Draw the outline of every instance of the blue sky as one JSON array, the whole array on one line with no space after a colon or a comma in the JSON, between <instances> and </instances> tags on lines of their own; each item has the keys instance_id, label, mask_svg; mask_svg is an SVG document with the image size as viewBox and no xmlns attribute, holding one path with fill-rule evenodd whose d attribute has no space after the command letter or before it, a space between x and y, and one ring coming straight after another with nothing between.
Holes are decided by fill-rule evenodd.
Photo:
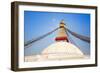
<instances>
[{"instance_id":1,"label":"blue sky","mask_svg":"<svg viewBox=\"0 0 100 73\"><path fill-rule=\"evenodd\" d=\"M68 13L52 12L44 12L28 11L24 11L24 40L25 42L29 40L34 39L40 36L53 30L58 27L59 27L59 24L62 19L64 20L67 26L67 28L71 29L70 30L82 35L90 37L90 14L74 13ZM39 41L38 41L34 43L28 48L26 48L24 52L25 52L25 55L27 55L40 54L44 48L45 48L51 44L55 42L55 38L57 33L57 31L55 32ZM84 54L88 54L89 56L90 52L90 44L80 40L69 34L70 37L77 45L82 51Z\"/></svg>"}]
</instances>

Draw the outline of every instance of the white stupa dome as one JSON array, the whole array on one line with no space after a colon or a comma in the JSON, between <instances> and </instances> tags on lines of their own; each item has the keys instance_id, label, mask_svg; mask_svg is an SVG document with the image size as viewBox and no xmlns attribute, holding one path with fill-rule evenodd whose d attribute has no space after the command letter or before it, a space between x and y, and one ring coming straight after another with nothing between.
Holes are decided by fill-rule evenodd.
<instances>
[{"instance_id":1,"label":"white stupa dome","mask_svg":"<svg viewBox=\"0 0 100 73\"><path fill-rule=\"evenodd\" d=\"M61 42L56 42L52 44L43 50L41 54L42 55L42 59L45 60L55 60L53 59L58 60L67 59L71 59L84 58L84 55L79 48L78 48L72 44L65 41L66 42L62 41L59 41Z\"/></svg>"}]
</instances>

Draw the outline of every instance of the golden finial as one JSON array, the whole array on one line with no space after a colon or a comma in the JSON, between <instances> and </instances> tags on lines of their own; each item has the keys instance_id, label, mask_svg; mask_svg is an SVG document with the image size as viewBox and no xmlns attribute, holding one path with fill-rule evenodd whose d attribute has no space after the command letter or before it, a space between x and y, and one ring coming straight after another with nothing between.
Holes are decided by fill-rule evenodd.
<instances>
[{"instance_id":1,"label":"golden finial","mask_svg":"<svg viewBox=\"0 0 100 73\"><path fill-rule=\"evenodd\" d=\"M60 25L61 29L63 27L64 29L65 25L64 20L61 20Z\"/></svg>"}]
</instances>

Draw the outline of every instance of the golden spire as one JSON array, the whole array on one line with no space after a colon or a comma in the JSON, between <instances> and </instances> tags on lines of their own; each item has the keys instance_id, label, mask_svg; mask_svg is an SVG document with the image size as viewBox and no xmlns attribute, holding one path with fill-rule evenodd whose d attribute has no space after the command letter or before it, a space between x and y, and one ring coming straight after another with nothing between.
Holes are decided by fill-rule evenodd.
<instances>
[{"instance_id":1,"label":"golden spire","mask_svg":"<svg viewBox=\"0 0 100 73\"><path fill-rule=\"evenodd\" d=\"M64 20L63 19L60 23L59 27L60 27L58 31L58 32L57 36L55 40L58 41L67 41L68 42L67 34L66 33Z\"/></svg>"},{"instance_id":2,"label":"golden spire","mask_svg":"<svg viewBox=\"0 0 100 73\"><path fill-rule=\"evenodd\" d=\"M60 23L60 28L65 28L65 23L63 19Z\"/></svg>"}]
</instances>

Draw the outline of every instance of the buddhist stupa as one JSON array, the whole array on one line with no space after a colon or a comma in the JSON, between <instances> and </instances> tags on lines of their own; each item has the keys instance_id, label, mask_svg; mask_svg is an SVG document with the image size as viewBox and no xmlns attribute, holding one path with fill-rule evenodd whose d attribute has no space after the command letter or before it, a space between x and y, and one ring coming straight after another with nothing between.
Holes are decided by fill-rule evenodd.
<instances>
[{"instance_id":1,"label":"buddhist stupa","mask_svg":"<svg viewBox=\"0 0 100 73\"><path fill-rule=\"evenodd\" d=\"M60 22L59 29L57 35L55 39L55 43L52 44L43 50L41 54L42 58L41 56L42 60L62 60L65 59L63 60L68 59L73 59L84 58L84 55L80 49L71 43L69 42L65 29L65 24L63 20Z\"/></svg>"}]
</instances>

